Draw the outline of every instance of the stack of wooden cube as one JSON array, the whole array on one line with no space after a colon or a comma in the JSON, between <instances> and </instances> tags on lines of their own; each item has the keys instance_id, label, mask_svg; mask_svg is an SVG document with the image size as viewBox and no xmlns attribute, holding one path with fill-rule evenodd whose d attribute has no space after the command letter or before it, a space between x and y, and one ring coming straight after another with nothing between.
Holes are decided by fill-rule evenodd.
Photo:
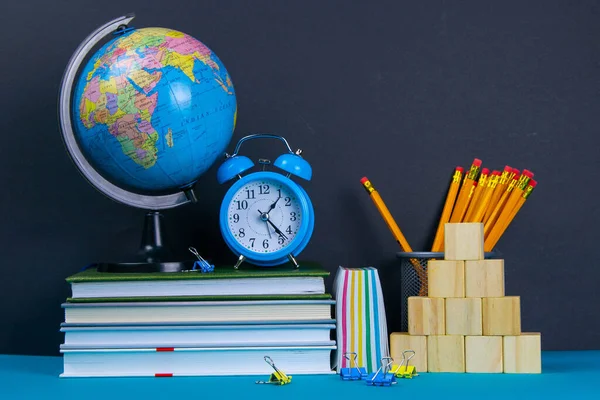
<instances>
[{"instance_id":1,"label":"stack of wooden cube","mask_svg":"<svg viewBox=\"0 0 600 400\"><path fill-rule=\"evenodd\" d=\"M428 279L428 297L408 297L408 333L392 333L390 339L390 356L396 360L402 359L402 351L409 349L416 353L411 362L421 372L541 373L541 333L521 333L520 296L505 296L504 273L504 259L484 259L483 244L484 240L483 223L447 223L445 227L445 247L444 260L430 260L427 267Z\"/></svg>"}]
</instances>

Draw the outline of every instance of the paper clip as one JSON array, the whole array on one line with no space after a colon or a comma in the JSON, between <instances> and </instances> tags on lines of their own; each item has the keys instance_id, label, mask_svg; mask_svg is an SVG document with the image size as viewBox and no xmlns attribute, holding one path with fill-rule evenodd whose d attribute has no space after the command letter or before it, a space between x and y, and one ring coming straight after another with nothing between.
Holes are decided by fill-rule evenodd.
<instances>
[{"instance_id":1,"label":"paper clip","mask_svg":"<svg viewBox=\"0 0 600 400\"><path fill-rule=\"evenodd\" d=\"M211 264L206 261L198 252L194 247L189 247L189 251L197 257L198 261L195 261L193 266L192 271L196 271L199 270L203 273L209 272L213 272L214 270L214 265Z\"/></svg>"},{"instance_id":2,"label":"paper clip","mask_svg":"<svg viewBox=\"0 0 600 400\"><path fill-rule=\"evenodd\" d=\"M276 367L273 361L269 356L265 356L264 359L274 370L275 372L271 374L268 381L256 381L255 384L270 384L283 385L291 383L292 377L287 375Z\"/></svg>"},{"instance_id":3,"label":"paper clip","mask_svg":"<svg viewBox=\"0 0 600 400\"><path fill-rule=\"evenodd\" d=\"M366 379L366 384L369 386L390 386L396 384L396 378L395 374L391 372L391 366L393 362L393 358L389 357L383 357L381 360L381 365L379 369L374 373L370 374Z\"/></svg>"},{"instance_id":4,"label":"paper clip","mask_svg":"<svg viewBox=\"0 0 600 400\"><path fill-rule=\"evenodd\" d=\"M402 360L399 366L392 368L392 372L394 373L396 377L400 378L404 378L411 379L415 376L418 376L415 365L409 365L409 361L415 356L415 351L411 350L405 350L402 354ZM406 357L406 353L412 353L407 359Z\"/></svg>"},{"instance_id":5,"label":"paper clip","mask_svg":"<svg viewBox=\"0 0 600 400\"><path fill-rule=\"evenodd\" d=\"M347 352L343 354L344 358L348 360L350 367L340 369L340 376L342 380L360 380L364 378L368 375L364 367L359 367L357 363L357 353L353 352ZM351 359L350 356L354 356Z\"/></svg>"}]
</instances>

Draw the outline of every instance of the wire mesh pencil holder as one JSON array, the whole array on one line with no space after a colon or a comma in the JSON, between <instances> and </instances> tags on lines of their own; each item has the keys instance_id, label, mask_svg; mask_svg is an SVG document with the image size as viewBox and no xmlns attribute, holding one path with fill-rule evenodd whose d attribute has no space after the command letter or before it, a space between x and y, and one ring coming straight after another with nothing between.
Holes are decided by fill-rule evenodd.
<instances>
[{"instance_id":1,"label":"wire mesh pencil holder","mask_svg":"<svg viewBox=\"0 0 600 400\"><path fill-rule=\"evenodd\" d=\"M427 268L429 260L440 259L444 259L444 252L398 252L396 257L400 260L401 276L401 286L400 290L401 302L401 332L408 332L408 297L417 296L428 296ZM488 259L499 258L500 253L496 250L492 252L486 252L483 258Z\"/></svg>"}]
</instances>

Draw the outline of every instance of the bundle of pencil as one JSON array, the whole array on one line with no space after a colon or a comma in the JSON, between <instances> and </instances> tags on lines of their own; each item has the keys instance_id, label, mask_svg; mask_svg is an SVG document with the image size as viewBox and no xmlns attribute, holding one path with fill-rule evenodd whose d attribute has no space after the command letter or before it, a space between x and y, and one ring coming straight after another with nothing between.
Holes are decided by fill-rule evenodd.
<instances>
[{"instance_id":1,"label":"bundle of pencil","mask_svg":"<svg viewBox=\"0 0 600 400\"><path fill-rule=\"evenodd\" d=\"M456 223L461 222L480 222L484 224L484 249L487 253L492 250L522 207L533 191L537 184L533 179L533 173L525 169L522 173L518 170L507 165L502 172L495 170L490 173L488 168L481 168L482 162L479 158L474 160L461 185L462 167L457 167L452 178L432 246L431 252L440 252L444 250L444 225L448 222Z\"/></svg>"}]
</instances>

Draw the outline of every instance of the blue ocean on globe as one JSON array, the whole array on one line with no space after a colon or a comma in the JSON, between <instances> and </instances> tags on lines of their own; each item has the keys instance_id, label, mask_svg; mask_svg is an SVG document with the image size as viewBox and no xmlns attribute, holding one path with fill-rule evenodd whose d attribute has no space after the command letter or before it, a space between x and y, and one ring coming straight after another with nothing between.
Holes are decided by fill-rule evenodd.
<instances>
[{"instance_id":1,"label":"blue ocean on globe","mask_svg":"<svg viewBox=\"0 0 600 400\"><path fill-rule=\"evenodd\" d=\"M94 54L83 69L75 86L73 106L74 129L80 148L89 162L107 179L120 186L144 192L160 192L177 190L189 187L223 154L232 137L237 115L236 96L230 76L220 59L205 45L187 34L164 28L141 28L119 34Z\"/></svg>"}]
</instances>

